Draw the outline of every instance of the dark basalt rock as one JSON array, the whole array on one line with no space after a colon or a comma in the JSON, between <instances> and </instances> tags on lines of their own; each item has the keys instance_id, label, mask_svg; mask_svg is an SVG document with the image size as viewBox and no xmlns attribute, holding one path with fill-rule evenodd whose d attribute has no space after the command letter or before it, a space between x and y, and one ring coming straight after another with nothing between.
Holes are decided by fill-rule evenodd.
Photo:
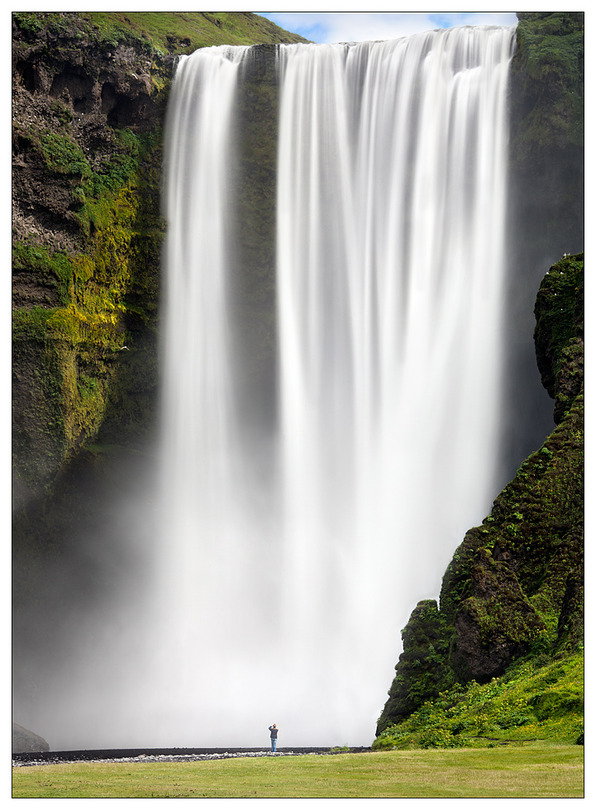
<instances>
[{"instance_id":1,"label":"dark basalt rock","mask_svg":"<svg viewBox=\"0 0 596 810\"><path fill-rule=\"evenodd\" d=\"M377 734L379 734L389 725L403 719L421 706L424 701L436 696L454 683L454 676L452 668L444 665L447 659L450 645L452 641L453 631L446 619L439 611L435 600L421 600L412 612L407 625L402 632L403 650L396 668L396 676L389 692L389 698L378 721Z\"/></svg>"},{"instance_id":2,"label":"dark basalt rock","mask_svg":"<svg viewBox=\"0 0 596 810\"><path fill-rule=\"evenodd\" d=\"M514 571L506 562L496 562L485 549L481 548L476 555L470 574L470 586L473 594L461 603L456 614L454 624L456 640L451 653L450 662L460 681L467 681L472 679L482 682L502 674L514 658L526 652L530 643L544 628L544 624L523 593Z\"/></svg>"},{"instance_id":3,"label":"dark basalt rock","mask_svg":"<svg viewBox=\"0 0 596 810\"><path fill-rule=\"evenodd\" d=\"M554 419L559 424L581 390L583 383L584 286L583 275L583 253L572 256L566 256L549 269L540 286L535 305L536 328L534 334L537 362L544 387L555 401Z\"/></svg>"},{"instance_id":4,"label":"dark basalt rock","mask_svg":"<svg viewBox=\"0 0 596 810\"><path fill-rule=\"evenodd\" d=\"M13 229L17 235L36 236L38 241L60 247L76 246L80 249L83 243L77 227L72 191L77 179L70 175L53 173L50 181L38 144L38 132L55 132L71 138L94 166L118 150L111 127L127 127L137 132L149 131L161 124L165 111L165 95L156 82L172 71L159 56L123 43L113 46L91 42L86 38L73 15L72 24L57 36L49 24L38 33L33 46L20 26L13 25L13 166Z\"/></svg>"}]
</instances>

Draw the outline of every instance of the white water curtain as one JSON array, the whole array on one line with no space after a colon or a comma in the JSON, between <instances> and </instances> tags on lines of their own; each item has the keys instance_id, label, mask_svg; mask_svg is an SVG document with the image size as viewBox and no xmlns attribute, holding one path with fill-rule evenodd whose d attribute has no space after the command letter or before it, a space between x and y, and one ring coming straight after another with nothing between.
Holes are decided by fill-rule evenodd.
<instances>
[{"instance_id":1,"label":"white water curtain","mask_svg":"<svg viewBox=\"0 0 596 810\"><path fill-rule=\"evenodd\" d=\"M286 621L298 658L325 662L324 671L331 674L328 700L340 725L355 715L348 706L367 702L363 694L374 681L383 695L390 684L400 628L419 599L437 596L442 574L463 534L489 511L496 487L494 461L498 454L503 334L504 224L506 184L506 86L512 43L512 30L466 28L419 35L397 41L346 46L286 46L281 49L281 101L278 194L278 265L282 427L280 445L286 552Z\"/></svg>"},{"instance_id":2,"label":"white water curtain","mask_svg":"<svg viewBox=\"0 0 596 810\"><path fill-rule=\"evenodd\" d=\"M265 747L271 722L280 728L279 747L371 744L400 651L400 633L418 600L438 596L443 572L466 531L486 515L497 490L495 470L501 414L507 130L506 90L515 29L465 28L419 34L395 41L349 45L292 45L279 47L280 110L279 127L277 194L277 420L266 437L247 436L231 292L230 266L243 264L235 228L238 101L248 48L209 48L180 60L168 108L164 208L168 226L162 311L163 385L158 518L138 543L139 581L130 590L130 604L114 603L114 616L78 645L79 669L70 661L68 680L57 681L47 713L55 715L53 747ZM259 471L257 439L267 441L273 470L266 479ZM141 579L152 565L152 580Z\"/></svg>"},{"instance_id":3,"label":"white water curtain","mask_svg":"<svg viewBox=\"0 0 596 810\"><path fill-rule=\"evenodd\" d=\"M277 467L273 480L259 481L243 440L242 403L235 402L235 356L229 340L229 250L236 250L233 227L233 113L237 71L248 50L195 54L177 75L171 113L167 338L165 413L167 539L163 562L165 598L178 607L167 636L178 640L167 656L191 672L193 727L205 727L208 740L220 743L217 717L229 718L244 745L260 740L264 721L280 725L280 744L370 744L399 651L399 633L418 599L437 596L443 572L463 534L487 513L494 494L502 380L504 241L507 145L506 90L514 30L499 28L466 28L422 34L396 41L340 46L291 45L279 48L280 94L277 219L279 426L272 429Z\"/></svg>"}]
</instances>

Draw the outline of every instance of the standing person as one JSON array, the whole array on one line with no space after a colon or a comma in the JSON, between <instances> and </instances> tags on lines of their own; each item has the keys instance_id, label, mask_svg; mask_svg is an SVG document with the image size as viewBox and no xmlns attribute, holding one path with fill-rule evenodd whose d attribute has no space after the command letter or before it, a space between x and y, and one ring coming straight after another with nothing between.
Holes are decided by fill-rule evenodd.
<instances>
[{"instance_id":1,"label":"standing person","mask_svg":"<svg viewBox=\"0 0 596 810\"><path fill-rule=\"evenodd\" d=\"M271 751L276 753L277 741L278 729L275 723L269 727L271 742Z\"/></svg>"}]
</instances>

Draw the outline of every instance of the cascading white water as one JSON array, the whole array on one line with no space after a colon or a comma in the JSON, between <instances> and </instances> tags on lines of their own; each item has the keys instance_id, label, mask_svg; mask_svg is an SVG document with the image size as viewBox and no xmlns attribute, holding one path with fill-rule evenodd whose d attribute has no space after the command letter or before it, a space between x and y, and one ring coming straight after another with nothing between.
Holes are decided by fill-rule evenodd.
<instances>
[{"instance_id":1,"label":"cascading white water","mask_svg":"<svg viewBox=\"0 0 596 810\"><path fill-rule=\"evenodd\" d=\"M244 420L229 294L230 251L236 252L233 223L235 149L231 138L238 73L246 49L208 49L183 60L177 70L169 111L166 210L168 234L164 369L164 530L160 548L155 646L161 657L153 666L155 723L162 733L160 745L262 745L271 721L281 726L280 745L370 744L399 651L399 633L417 600L437 595L441 576L464 532L486 515L495 492L502 356L507 74L514 41L513 28L462 28L386 42L330 46L281 46L277 249L279 418L269 436L277 462L272 477L260 480L254 461L255 447Z\"/></svg>"},{"instance_id":2,"label":"cascading white water","mask_svg":"<svg viewBox=\"0 0 596 810\"><path fill-rule=\"evenodd\" d=\"M362 718L372 715L379 698L362 694L369 684L388 685L395 651L385 648L419 598L436 595L442 572L466 529L485 514L495 487L494 468L500 408L505 177L505 91L512 40L509 30L464 28L389 42L346 46L285 46L281 52L278 264L282 425L280 437L286 553L286 619L290 637L311 664L309 693L316 693L320 670L327 674L326 710L333 718L329 727L364 734L365 725L350 705L362 705Z\"/></svg>"}]
</instances>

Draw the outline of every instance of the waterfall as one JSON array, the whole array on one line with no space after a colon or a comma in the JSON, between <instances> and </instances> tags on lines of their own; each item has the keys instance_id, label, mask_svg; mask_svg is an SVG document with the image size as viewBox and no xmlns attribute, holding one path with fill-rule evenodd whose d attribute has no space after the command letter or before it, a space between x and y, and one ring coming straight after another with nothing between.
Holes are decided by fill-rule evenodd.
<instances>
[{"instance_id":1,"label":"waterfall","mask_svg":"<svg viewBox=\"0 0 596 810\"><path fill-rule=\"evenodd\" d=\"M280 726L279 745L369 745L399 656L400 631L418 600L437 596L441 576L466 530L484 517L496 492L504 329L504 231L507 143L506 88L515 30L489 27L430 32L394 41L339 45L291 45L279 47L279 123L277 177L277 345L273 356L278 396L269 430L255 431L246 415L252 406L242 384L242 338L236 326L232 264L242 264L242 246L236 236L237 145L240 139L235 112L248 48L210 48L183 58L177 69L168 115L166 214L168 225L164 322L163 524L156 548L156 569L152 716L164 745L265 745L270 723Z\"/></svg>"}]
</instances>

